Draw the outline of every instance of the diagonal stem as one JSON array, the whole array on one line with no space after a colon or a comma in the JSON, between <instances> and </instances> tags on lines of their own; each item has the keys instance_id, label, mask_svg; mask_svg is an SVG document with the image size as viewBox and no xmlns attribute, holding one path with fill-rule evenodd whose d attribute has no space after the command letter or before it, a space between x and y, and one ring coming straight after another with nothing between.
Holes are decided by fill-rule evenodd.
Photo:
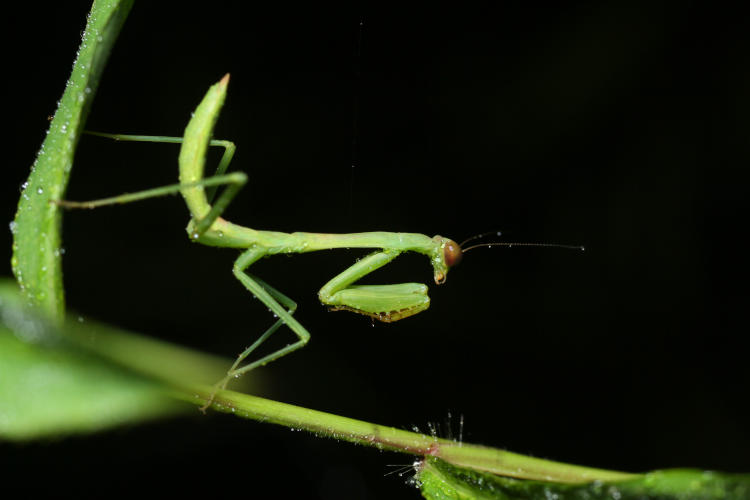
<instances>
[{"instance_id":1,"label":"diagonal stem","mask_svg":"<svg viewBox=\"0 0 750 500\"><path fill-rule=\"evenodd\" d=\"M581 483L595 481L616 481L637 478L637 474L593 468L557 462L522 455L498 449L435 437L331 414L223 389L214 395L212 406L216 410L267 423L272 423L300 430L306 430L319 436L335 438L384 450L396 451L421 456L431 456L438 457L454 465L516 478L573 483ZM198 405L204 406L213 390L210 386L194 386L183 392L178 393L177 397Z\"/></svg>"}]
</instances>

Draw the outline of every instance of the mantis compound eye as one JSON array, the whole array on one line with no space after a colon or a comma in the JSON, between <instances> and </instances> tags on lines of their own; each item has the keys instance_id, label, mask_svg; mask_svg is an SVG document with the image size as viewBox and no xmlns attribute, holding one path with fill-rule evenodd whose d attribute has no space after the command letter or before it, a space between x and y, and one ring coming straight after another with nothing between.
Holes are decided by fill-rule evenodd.
<instances>
[{"instance_id":1,"label":"mantis compound eye","mask_svg":"<svg viewBox=\"0 0 750 500\"><path fill-rule=\"evenodd\" d=\"M460 246L455 242L449 239L445 244L443 248L445 264L450 268L456 265L461 261L462 255L462 250Z\"/></svg>"}]
</instances>

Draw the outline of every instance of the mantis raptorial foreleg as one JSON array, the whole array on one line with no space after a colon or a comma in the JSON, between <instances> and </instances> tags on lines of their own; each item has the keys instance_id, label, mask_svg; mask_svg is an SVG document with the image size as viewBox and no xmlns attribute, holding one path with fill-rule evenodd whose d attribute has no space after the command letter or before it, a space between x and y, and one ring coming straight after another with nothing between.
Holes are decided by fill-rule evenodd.
<instances>
[{"instance_id":1,"label":"mantis raptorial foreleg","mask_svg":"<svg viewBox=\"0 0 750 500\"><path fill-rule=\"evenodd\" d=\"M419 283L406 283L390 285L352 285L359 279L395 259L401 253L393 249L371 254L357 262L328 282L319 292L319 299L325 304L332 306L332 310L349 310L367 315L385 322L392 322L420 312L428 308L430 302L426 285Z\"/></svg>"},{"instance_id":2,"label":"mantis raptorial foreleg","mask_svg":"<svg viewBox=\"0 0 750 500\"><path fill-rule=\"evenodd\" d=\"M296 308L296 303L263 281L245 271L262 257L279 254L300 253L341 248L372 248L378 250L358 261L328 282L319 292L319 299L334 310L346 310L366 315L382 321L395 321L423 311L430 305L426 284L408 283L384 285L355 285L359 279L388 263L405 251L415 251L427 255L433 268L434 282L443 283L450 267L458 263L462 255L461 247L451 240L440 236L430 237L421 234L380 232L337 234L261 231L233 224L219 217L247 180L247 176L240 172L225 174L236 148L230 141L211 140L212 131L225 97L228 75L210 89L195 111L182 137L156 137L97 133L93 134L119 140L182 143L179 158L179 184L88 202L57 201L62 207L89 208L133 201L180 192L192 215L186 231L192 241L212 246L237 248L244 250L234 264L233 273L246 289L263 302L279 319L249 347L242 352L229 370L226 377L217 383L216 389L224 388L228 381L304 346L311 335L292 315ZM252 353L283 324L287 325L297 337L297 341L258 359L241 366ZM222 146L225 150L214 177L203 178L206 151L209 146ZM215 190L220 184L226 187L214 202ZM211 405L212 395L205 406Z\"/></svg>"}]
</instances>

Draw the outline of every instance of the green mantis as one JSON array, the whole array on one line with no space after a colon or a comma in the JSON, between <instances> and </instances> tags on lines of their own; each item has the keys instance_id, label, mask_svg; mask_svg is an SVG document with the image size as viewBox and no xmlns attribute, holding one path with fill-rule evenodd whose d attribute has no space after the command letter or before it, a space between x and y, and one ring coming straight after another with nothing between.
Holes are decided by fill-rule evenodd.
<instances>
[{"instance_id":1,"label":"green mantis","mask_svg":"<svg viewBox=\"0 0 750 500\"><path fill-rule=\"evenodd\" d=\"M164 142L182 142L179 158L179 184L88 202L57 201L59 205L70 208L89 208L118 203L123 203L180 192L192 216L186 230L192 241L206 245L243 249L233 266L234 276L278 318L257 340L240 354L223 379L216 384L216 388L225 388L228 381L301 348L309 341L310 333L294 317L296 302L249 272L248 268L262 258L273 255L299 253L340 248L372 248L377 250L361 259L325 284L318 293L319 299L333 310L347 310L386 322L396 321L426 310L430 303L427 286L420 283L406 283L383 285L356 285L357 280L394 260L399 254L409 251L421 253L428 257L433 268L435 283L445 283L447 271L461 260L462 247L449 238L411 233L371 232L344 234L329 234L300 232L288 233L257 230L231 223L220 216L247 180L243 172L225 173L236 148L232 142L211 140L213 129L226 96L229 74L210 88L194 112L182 138L102 134L95 134L122 140ZM254 361L241 364L282 325L287 325L297 337L296 341ZM205 157L209 145L226 148L214 177L204 178ZM218 186L226 186L213 203L215 191Z\"/></svg>"}]
</instances>

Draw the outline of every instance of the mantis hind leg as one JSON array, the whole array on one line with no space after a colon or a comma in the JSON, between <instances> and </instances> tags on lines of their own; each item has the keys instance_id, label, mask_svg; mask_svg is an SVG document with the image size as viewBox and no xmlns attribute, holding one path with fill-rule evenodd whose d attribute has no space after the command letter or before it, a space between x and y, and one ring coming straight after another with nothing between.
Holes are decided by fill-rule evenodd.
<instances>
[{"instance_id":1,"label":"mantis hind leg","mask_svg":"<svg viewBox=\"0 0 750 500\"><path fill-rule=\"evenodd\" d=\"M370 255L360 260L327 283L319 292L319 299L325 304L331 306L331 310L345 310L369 316L380 321L391 322L416 314L427 309L430 302L427 285L419 283L406 283L386 285L353 285L357 280L388 263L398 256L400 252L393 250L384 250Z\"/></svg>"},{"instance_id":2,"label":"mantis hind leg","mask_svg":"<svg viewBox=\"0 0 750 500\"><path fill-rule=\"evenodd\" d=\"M260 366L265 365L302 347L309 341L310 333L291 315L296 311L297 304L290 298L258 278L246 272L246 269L265 254L264 250L252 248L242 253L235 263L233 272L237 278L253 295L264 303L274 314L279 319L269 328L249 347L241 353L227 373L227 375L214 386L214 390L201 410L205 410L212 402L216 391L223 389L232 378L236 378ZM264 342L283 324L287 325L298 338L297 342L288 345L243 366L239 366L252 352Z\"/></svg>"},{"instance_id":3,"label":"mantis hind leg","mask_svg":"<svg viewBox=\"0 0 750 500\"><path fill-rule=\"evenodd\" d=\"M215 195L216 189L221 185L242 185L247 181L244 173L224 175L236 152L236 146L233 142L225 140L210 140L209 146L223 147L224 151L215 172L214 176L203 179L194 183L186 184L174 184L117 196L83 202L63 200L57 200L55 203L65 208L86 208L91 209L103 206L128 203L145 199L179 193L185 189L197 187L205 187L207 199L210 203ZM89 131L85 131L84 134L112 139L118 141L170 143L179 144L184 142L183 137L163 136L154 136L127 134L117 134Z\"/></svg>"},{"instance_id":4,"label":"mantis hind leg","mask_svg":"<svg viewBox=\"0 0 750 500\"><path fill-rule=\"evenodd\" d=\"M91 209L111 205L128 203L145 199L180 193L193 188L205 188L207 201L211 203L219 186L223 185L227 186L206 215L196 222L191 232L193 238L197 238L207 231L213 223L223 212L240 189L247 181L247 176L244 172L225 173L233 158L236 148L234 142L223 140L210 140L208 145L222 147L224 151L218 165L214 176L202 179L195 182L174 184L106 198L81 202L77 201L59 200L53 202L64 208L82 208ZM134 135L130 134L115 134L85 131L86 134L120 141L172 143L179 144L184 142L183 137Z\"/></svg>"},{"instance_id":5,"label":"mantis hind leg","mask_svg":"<svg viewBox=\"0 0 750 500\"><path fill-rule=\"evenodd\" d=\"M152 142L181 144L185 141L183 137L165 136L153 136L129 134L117 134L89 131L85 131L84 134L111 139L118 141L143 142ZM214 176L222 176L226 171L234 156L236 150L236 146L232 141L211 139L208 146L223 147L224 151L214 174ZM206 191L206 195L209 203L211 203L215 194L218 185L210 185Z\"/></svg>"}]
</instances>

